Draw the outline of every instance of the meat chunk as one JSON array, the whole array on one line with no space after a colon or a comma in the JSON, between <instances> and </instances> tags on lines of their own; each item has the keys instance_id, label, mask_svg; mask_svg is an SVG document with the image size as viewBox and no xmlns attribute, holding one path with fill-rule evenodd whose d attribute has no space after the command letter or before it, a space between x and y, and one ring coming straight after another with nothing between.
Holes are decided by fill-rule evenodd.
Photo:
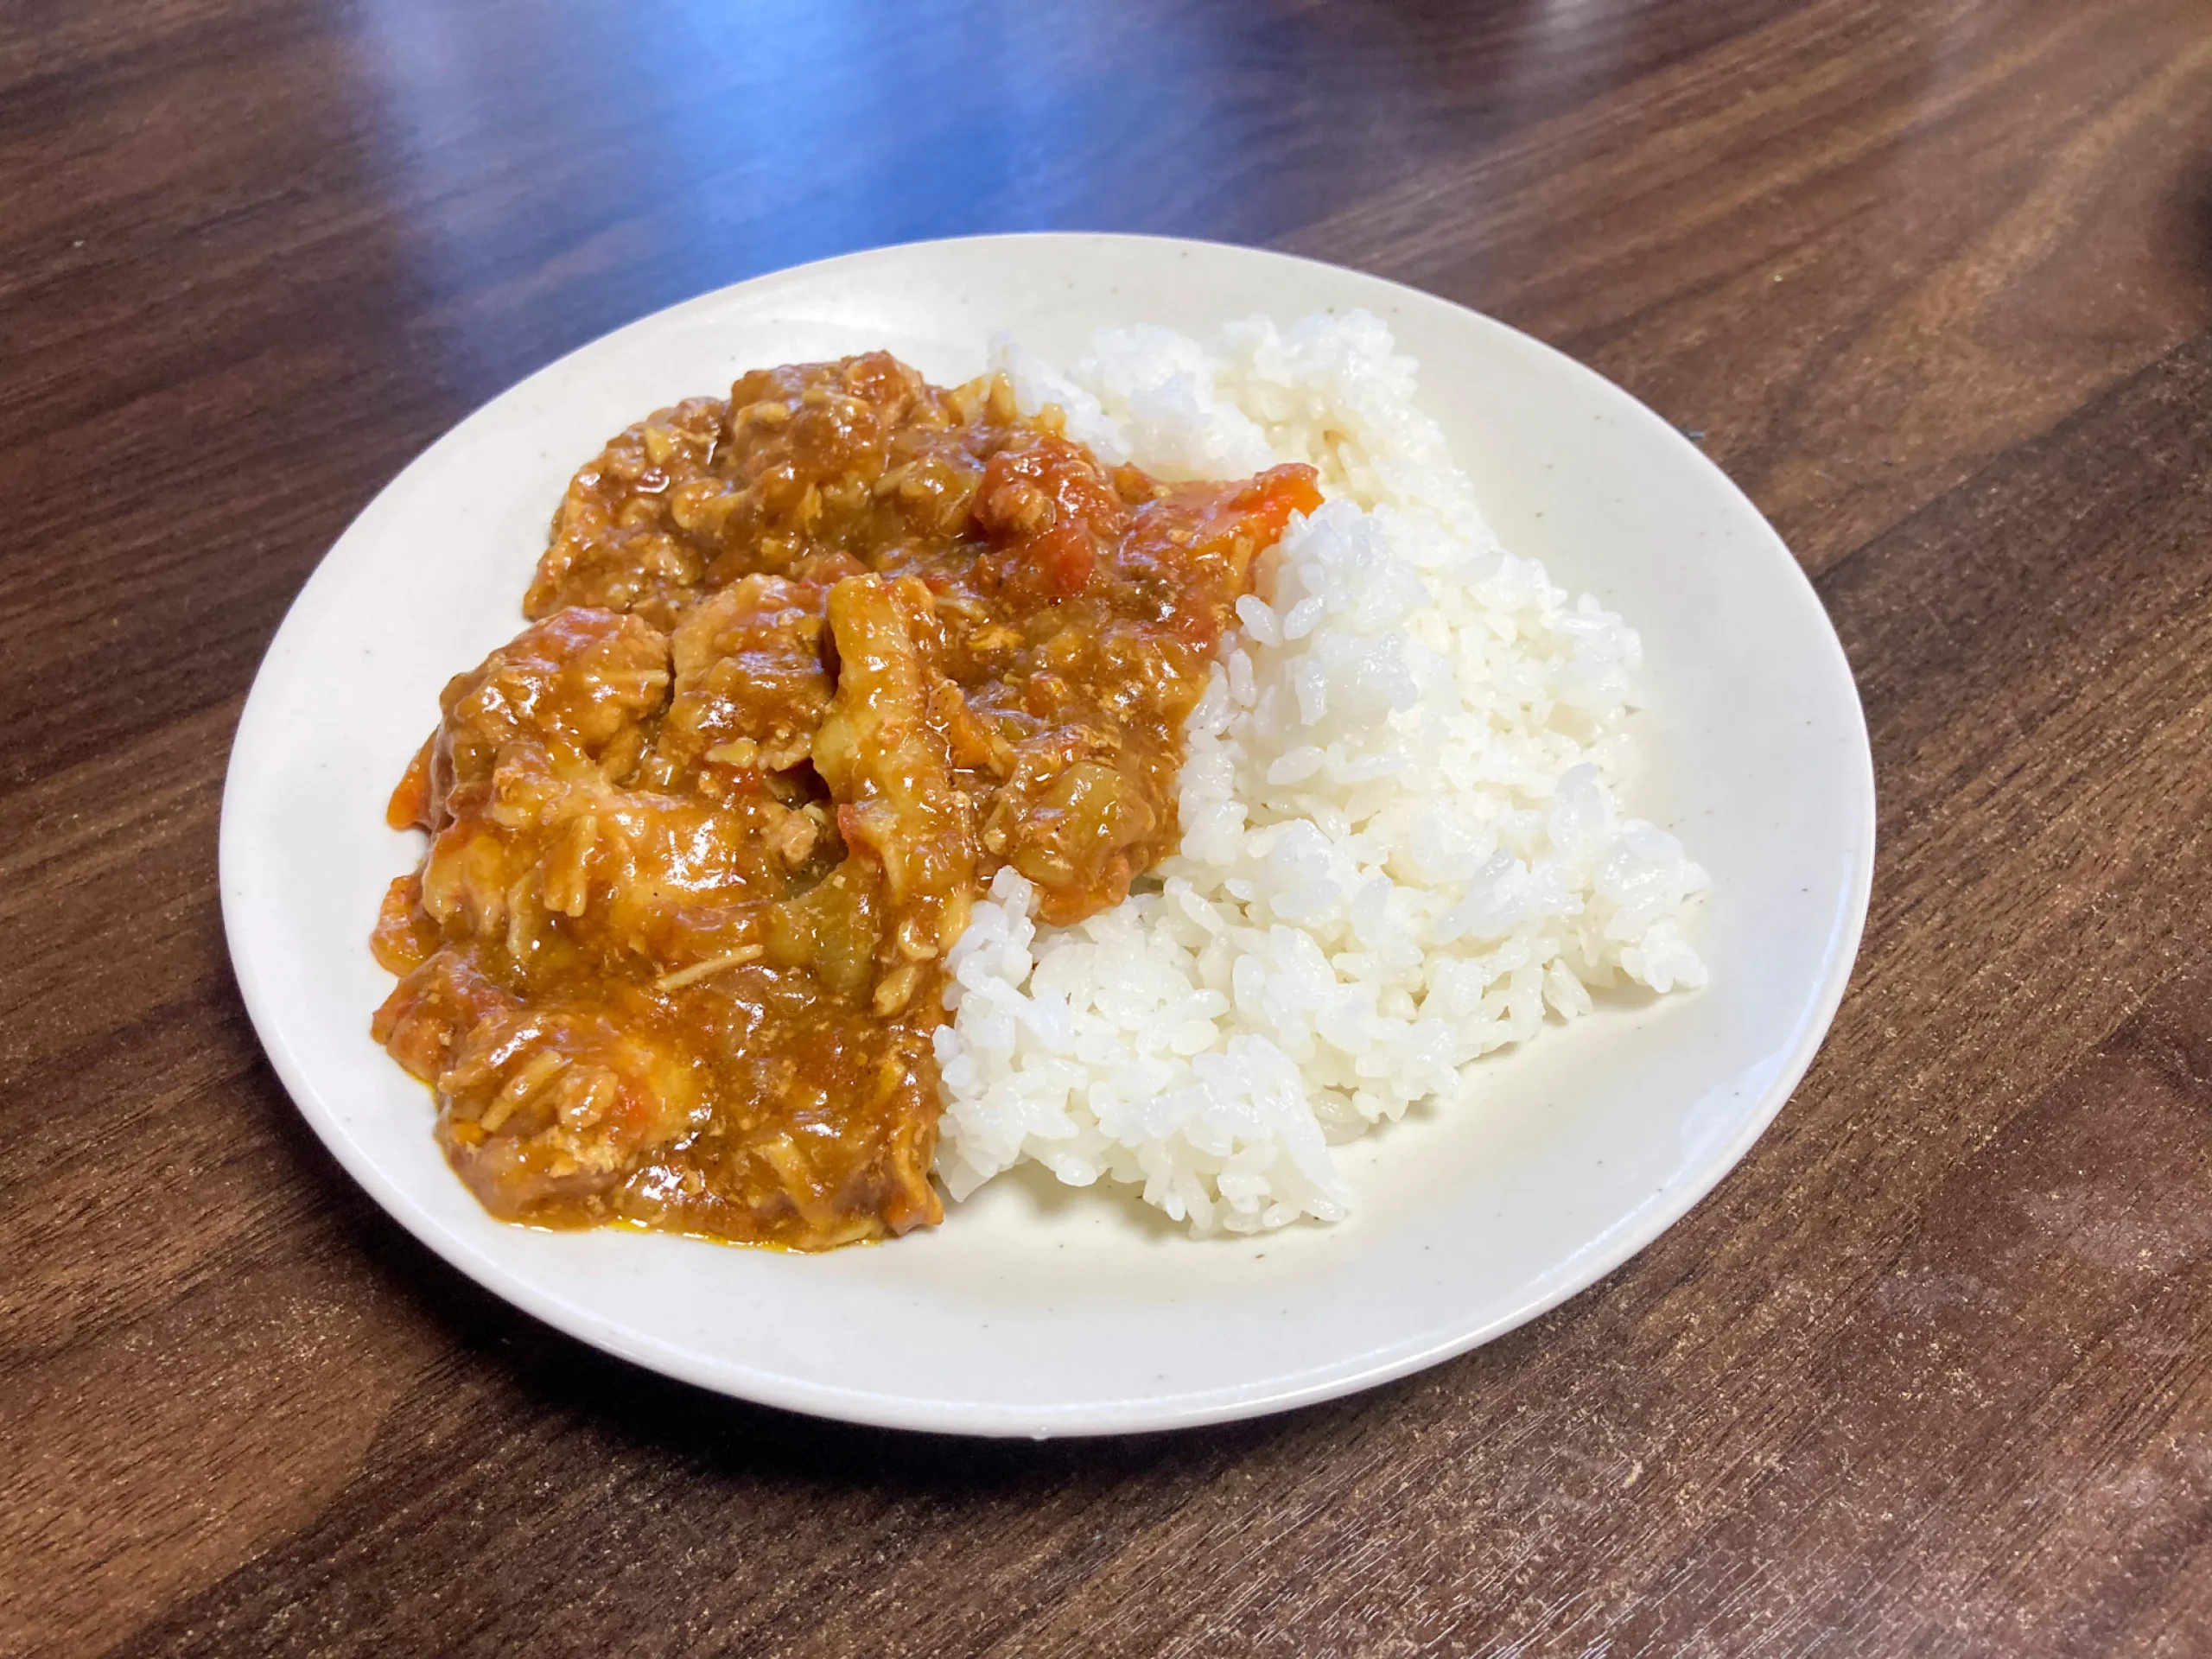
<instances>
[{"instance_id":1,"label":"meat chunk","mask_svg":"<svg viewBox=\"0 0 2212 1659\"><path fill-rule=\"evenodd\" d=\"M699 1097L698 1067L679 1039L657 1031L654 1008L563 1007L559 988L587 963L607 974L637 958L739 950L758 910L790 889L766 858L745 813L628 787L659 718L670 681L668 639L637 617L572 608L538 623L446 688L441 726L427 747L429 783L421 810L435 833L404 911L389 904L377 936L380 957L405 975L374 1020L374 1035L441 1094L442 1134L452 1160L498 1214L516 1214L551 1196L595 1192L618 1180L639 1155L681 1135Z\"/></svg>"},{"instance_id":2,"label":"meat chunk","mask_svg":"<svg viewBox=\"0 0 2212 1659\"><path fill-rule=\"evenodd\" d=\"M824 657L829 589L820 585L753 574L697 604L683 619L673 634L674 696L656 747L671 778L688 775L706 763L769 773L783 773L810 760L814 735L830 706L833 687Z\"/></svg>"},{"instance_id":3,"label":"meat chunk","mask_svg":"<svg viewBox=\"0 0 2212 1659\"><path fill-rule=\"evenodd\" d=\"M669 644L664 635L639 619L604 610L573 609L559 612L491 654L478 669L451 680L440 697L443 717L431 745L426 825L435 830L487 804L503 761L542 753L550 771L576 779L588 772L605 779L620 780L632 770L645 751L649 724L665 702L669 683Z\"/></svg>"}]
</instances>

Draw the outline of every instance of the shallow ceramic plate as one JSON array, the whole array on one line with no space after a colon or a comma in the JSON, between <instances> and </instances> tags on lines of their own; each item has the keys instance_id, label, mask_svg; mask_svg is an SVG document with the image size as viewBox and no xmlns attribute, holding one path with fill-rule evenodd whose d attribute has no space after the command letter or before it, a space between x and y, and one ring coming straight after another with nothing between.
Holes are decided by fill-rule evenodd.
<instances>
[{"instance_id":1,"label":"shallow ceramic plate","mask_svg":"<svg viewBox=\"0 0 2212 1659\"><path fill-rule=\"evenodd\" d=\"M582 1340L728 1395L834 1417L917 1428L1037 1436L1156 1428L1241 1417L1338 1395L1414 1370L1496 1337L1599 1279L1688 1210L1744 1154L1805 1071L1843 993L1867 904L1874 832L1871 758L1849 668L1818 601L1786 549L1747 500L1674 429L1598 376L1521 334L1442 301L1365 276L1258 251L1148 238L1052 234L893 247L765 276L647 317L546 368L460 424L405 470L346 531L302 592L263 664L237 734L223 809L220 877L230 945L248 1007L280 1076L335 1157L404 1226L480 1284ZM385 882L419 859L420 838L384 828L384 798L435 718L441 685L519 628L519 601L568 476L625 424L686 394L721 392L744 369L887 346L940 382L977 373L995 330L1065 360L1101 325L1144 320L1201 334L1236 315L1358 308L1379 313L1421 364L1422 403L1444 423L1505 542L1627 615L1646 641L1645 769L1629 804L1679 833L1714 878L1696 934L1713 976L1704 992L1612 1008L1485 1063L1491 1087L1469 1109L1415 1116L1340 1153L1362 1199L1353 1219L1251 1239L1194 1242L1124 1194L1003 1177L928 1234L814 1258L626 1233L556 1234L493 1224L446 1169L431 1137L431 1099L368 1039L369 1015L391 986L365 945Z\"/></svg>"}]
</instances>

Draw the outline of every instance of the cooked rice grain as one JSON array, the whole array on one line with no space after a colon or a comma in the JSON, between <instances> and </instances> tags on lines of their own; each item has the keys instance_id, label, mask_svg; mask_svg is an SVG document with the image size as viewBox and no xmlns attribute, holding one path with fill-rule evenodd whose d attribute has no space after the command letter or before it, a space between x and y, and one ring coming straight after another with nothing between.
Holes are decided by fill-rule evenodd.
<instances>
[{"instance_id":1,"label":"cooked rice grain","mask_svg":"<svg viewBox=\"0 0 2212 1659\"><path fill-rule=\"evenodd\" d=\"M1480 1082L1479 1058L1592 1009L1591 991L1630 980L1658 993L1703 984L1706 969L1684 935L1686 911L1707 879L1672 835L1620 812L1614 796L1635 759L1625 726L1642 647L1633 629L1498 545L1437 427L1414 404L1414 366L1371 315L1311 317L1284 334L1263 318L1230 325L1211 349L1157 327L1109 330L1065 374L1001 339L992 354L1027 410L1058 403L1075 436L1167 479L1236 476L1291 460L1318 467L1328 504L1286 532L1190 725L1179 804L1184 842L1152 891L1071 929L1039 928L1028 883L1005 869L950 956L952 1021L936 1038L947 1102L938 1167L955 1198L1027 1158L1071 1185L1122 1182L1200 1235L1343 1217L1354 1198L1329 1148L1432 1097L1450 1101Z\"/></svg>"}]
</instances>

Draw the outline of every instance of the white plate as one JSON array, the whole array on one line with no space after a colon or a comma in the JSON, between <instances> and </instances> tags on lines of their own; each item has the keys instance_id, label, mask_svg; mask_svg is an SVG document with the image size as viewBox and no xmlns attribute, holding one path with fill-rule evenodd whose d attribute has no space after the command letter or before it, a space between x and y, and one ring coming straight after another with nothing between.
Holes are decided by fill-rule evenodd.
<instances>
[{"instance_id":1,"label":"white plate","mask_svg":"<svg viewBox=\"0 0 2212 1659\"><path fill-rule=\"evenodd\" d=\"M1376 278L1265 251L1141 238L1050 234L889 248L775 274L703 296L625 327L540 372L461 423L395 479L340 539L295 602L260 671L237 734L222 813L221 883L228 939L248 1007L279 1073L317 1134L377 1201L439 1255L498 1294L586 1342L710 1389L830 1417L917 1428L1037 1436L1157 1428L1237 1418L1344 1394L1423 1367L1500 1334L1594 1282L1685 1212L1744 1154L1802 1077L1841 998L1866 912L1875 831L1870 753L1849 668L1819 602L1785 547L1748 501L1674 429L1599 377L1521 334L1449 303ZM419 840L384 828L383 801L435 717L440 686L519 629L519 602L566 479L617 429L682 395L720 392L744 369L887 346L941 382L978 372L988 335L1004 327L1046 356L1074 357L1099 325L1146 320L1200 334L1234 316L1357 308L1379 313L1421 364L1422 403L1443 422L1505 542L1625 614L1646 641L1645 772L1629 804L1678 831L1715 880L1700 925L1711 988L1599 1015L1485 1063L1492 1084L1478 1109L1408 1120L1343 1152L1363 1205L1352 1220L1250 1239L1193 1242L1126 1196L1004 1177L928 1234L814 1258L626 1233L551 1234L491 1222L440 1160L429 1096L369 1039L369 1015L391 986L365 945L385 884L418 859Z\"/></svg>"}]
</instances>

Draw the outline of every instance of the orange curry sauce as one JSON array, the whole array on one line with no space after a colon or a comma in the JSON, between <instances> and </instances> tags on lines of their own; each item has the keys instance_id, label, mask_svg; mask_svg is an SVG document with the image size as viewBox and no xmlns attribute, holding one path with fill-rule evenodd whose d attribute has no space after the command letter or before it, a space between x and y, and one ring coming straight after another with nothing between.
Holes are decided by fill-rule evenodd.
<instances>
[{"instance_id":1,"label":"orange curry sauce","mask_svg":"<svg viewBox=\"0 0 2212 1659\"><path fill-rule=\"evenodd\" d=\"M944 958L992 874L1009 864L1038 886L1043 916L1066 924L1112 906L1174 845L1182 728L1259 553L1320 499L1310 468L1283 466L1248 482L1162 486L1064 438L1056 410L1024 419L1001 378L942 391L885 353L747 374L725 401L693 399L626 430L572 480L524 607L534 625L444 690L442 720L392 798L391 822L431 834L422 869L392 884L372 944L400 983L374 1017L374 1036L437 1094L439 1139L452 1165L494 1216L556 1226L616 1223L810 1249L898 1233L942 1218L930 1173L941 1105L931 1034L943 1020Z\"/></svg>"}]
</instances>

